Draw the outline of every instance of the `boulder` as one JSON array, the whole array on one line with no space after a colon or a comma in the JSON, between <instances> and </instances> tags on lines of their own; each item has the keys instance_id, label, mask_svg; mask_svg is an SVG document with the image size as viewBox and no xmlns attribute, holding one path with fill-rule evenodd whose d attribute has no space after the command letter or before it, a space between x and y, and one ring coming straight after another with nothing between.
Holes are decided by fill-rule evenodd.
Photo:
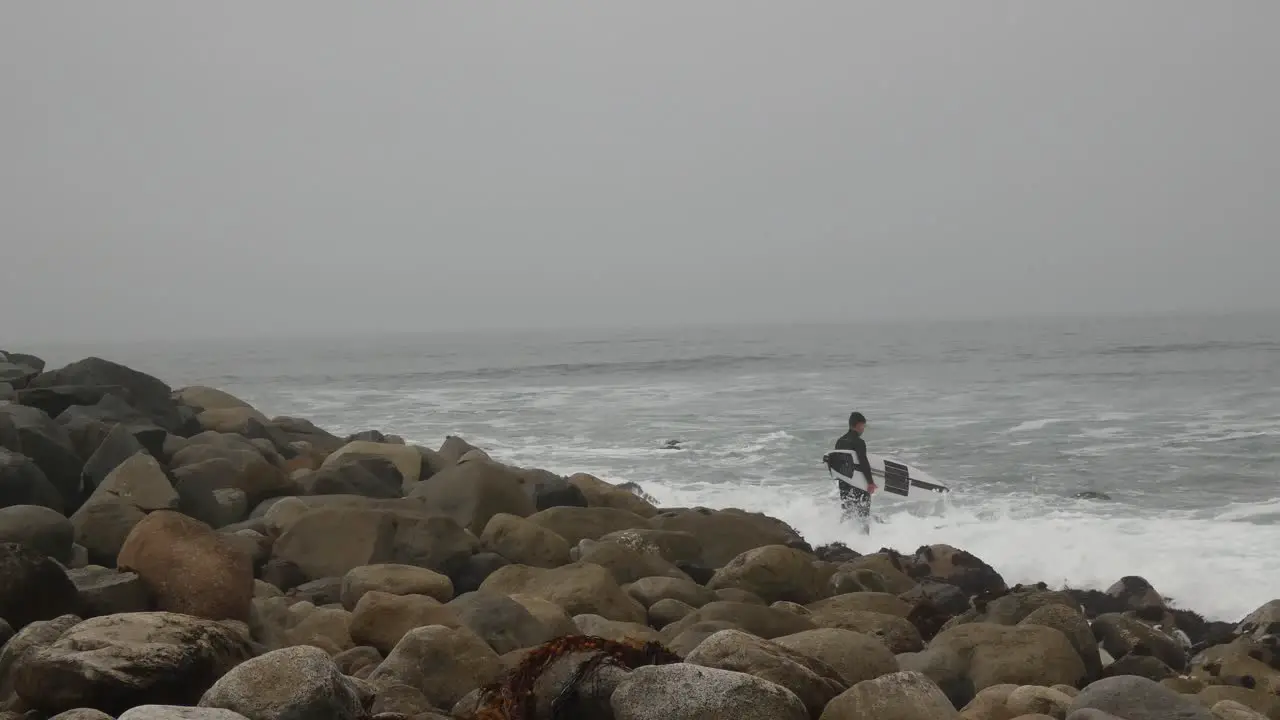
<instances>
[{"instance_id":1,"label":"boulder","mask_svg":"<svg viewBox=\"0 0 1280 720\"><path fill-rule=\"evenodd\" d=\"M816 627L845 629L870 635L880 640L894 653L916 652L923 647L923 640L917 628L910 621L898 615L865 610L847 609L839 604L823 605L818 604L809 607L810 613L808 618ZM831 599L849 598L850 594ZM863 595L856 593L850 595Z\"/></svg>"},{"instance_id":2,"label":"boulder","mask_svg":"<svg viewBox=\"0 0 1280 720\"><path fill-rule=\"evenodd\" d=\"M356 567L385 563L405 564L428 568L447 575L454 569L461 567L478 549L479 541L450 518L425 515L404 510L333 506L306 511L278 538L273 547L273 557L294 563L307 578L341 577Z\"/></svg>"},{"instance_id":3,"label":"boulder","mask_svg":"<svg viewBox=\"0 0 1280 720\"><path fill-rule=\"evenodd\" d=\"M648 608L648 622L651 627L660 629L681 620L694 612L696 608L679 600L671 599L663 599L655 603Z\"/></svg>"},{"instance_id":4,"label":"boulder","mask_svg":"<svg viewBox=\"0 0 1280 720\"><path fill-rule=\"evenodd\" d=\"M459 437L450 435L445 438L437 453L441 460L445 463L446 467L456 465L464 458L462 457L479 450L465 440Z\"/></svg>"},{"instance_id":5,"label":"boulder","mask_svg":"<svg viewBox=\"0 0 1280 720\"><path fill-rule=\"evenodd\" d=\"M179 505L179 498L163 468L150 454L142 450L125 460L107 475L81 508L99 503L115 502L132 506L145 513L160 510L177 510Z\"/></svg>"},{"instance_id":6,"label":"boulder","mask_svg":"<svg viewBox=\"0 0 1280 720\"><path fill-rule=\"evenodd\" d=\"M972 554L945 544L938 544L920 548L913 557L914 565L909 574L926 577L955 586L971 596L976 595L1005 592L1008 588L1003 579L992 567Z\"/></svg>"},{"instance_id":7,"label":"boulder","mask_svg":"<svg viewBox=\"0 0 1280 720\"><path fill-rule=\"evenodd\" d=\"M160 380L147 374L98 357L89 357L52 371L46 372L31 381L28 387L43 388L59 386L116 386L124 389L131 404L159 426L171 433L185 435L186 418L172 397L172 389Z\"/></svg>"},{"instance_id":8,"label":"boulder","mask_svg":"<svg viewBox=\"0 0 1280 720\"><path fill-rule=\"evenodd\" d=\"M91 563L114 568L121 549L134 527L146 517L145 513L133 505L121 502L105 501L87 504L69 518L75 529L75 543L85 548Z\"/></svg>"},{"instance_id":9,"label":"boulder","mask_svg":"<svg viewBox=\"0 0 1280 720\"><path fill-rule=\"evenodd\" d=\"M647 500L633 493L583 472L572 476L567 479L568 484L579 492L583 499L583 506L613 508L627 511L649 519L658 513L657 508Z\"/></svg>"},{"instance_id":10,"label":"boulder","mask_svg":"<svg viewBox=\"0 0 1280 720\"><path fill-rule=\"evenodd\" d=\"M57 511L41 505L15 505L0 508L0 544L13 543L39 552L65 565L71 561L74 540L74 526Z\"/></svg>"},{"instance_id":11,"label":"boulder","mask_svg":"<svg viewBox=\"0 0 1280 720\"><path fill-rule=\"evenodd\" d=\"M539 511L554 507L566 506L587 507L588 503L586 497L578 487L569 482L568 478L543 469L529 468L511 468L517 475L526 494L533 500L535 509Z\"/></svg>"},{"instance_id":12,"label":"boulder","mask_svg":"<svg viewBox=\"0 0 1280 720\"><path fill-rule=\"evenodd\" d=\"M381 653L374 648L367 646L357 646L333 656L335 662L344 675L353 676L363 668L374 668L384 659Z\"/></svg>"},{"instance_id":13,"label":"boulder","mask_svg":"<svg viewBox=\"0 0 1280 720\"><path fill-rule=\"evenodd\" d=\"M926 579L905 592L897 596L909 605L914 606L924 603L928 603L937 609L939 613L949 616L959 615L970 609L970 599L963 591L952 585Z\"/></svg>"},{"instance_id":14,"label":"boulder","mask_svg":"<svg viewBox=\"0 0 1280 720\"><path fill-rule=\"evenodd\" d=\"M120 716L119 720L250 720L241 714L228 710L217 708L205 708L171 705L143 705L131 709ZM95 717L89 717L83 718L75 717L67 720L99 720ZM56 717L61 720L65 714ZM110 720L110 716L106 716L106 720Z\"/></svg>"},{"instance_id":15,"label":"boulder","mask_svg":"<svg viewBox=\"0 0 1280 720\"><path fill-rule=\"evenodd\" d=\"M1267 720L1268 716L1253 709L1241 703L1230 700L1225 700L1212 705L1211 711L1217 720Z\"/></svg>"},{"instance_id":16,"label":"boulder","mask_svg":"<svg viewBox=\"0 0 1280 720\"><path fill-rule=\"evenodd\" d=\"M139 454L148 452L124 423L113 424L88 457L82 471L82 485L85 493L91 494L103 484L111 473L127 461Z\"/></svg>"},{"instance_id":17,"label":"boulder","mask_svg":"<svg viewBox=\"0 0 1280 720\"><path fill-rule=\"evenodd\" d=\"M618 684L610 699L615 720L708 720L712 718L732 718L736 720L805 720L810 717L802 701L792 692L781 686L748 674L681 663L637 668Z\"/></svg>"},{"instance_id":18,"label":"boulder","mask_svg":"<svg viewBox=\"0 0 1280 720\"><path fill-rule=\"evenodd\" d=\"M70 511L78 507L81 499L81 472L85 462L76 453L70 437L62 426L38 409L20 405L0 404L0 424L8 423L12 428L21 452L37 466L51 485L57 490L63 503L63 509Z\"/></svg>"},{"instance_id":19,"label":"boulder","mask_svg":"<svg viewBox=\"0 0 1280 720\"><path fill-rule=\"evenodd\" d=\"M94 565L68 571L67 575L77 588L81 616L88 618L127 613L149 611L154 609L154 603L149 589L137 574Z\"/></svg>"},{"instance_id":20,"label":"boulder","mask_svg":"<svg viewBox=\"0 0 1280 720\"><path fill-rule=\"evenodd\" d=\"M1280 694L1280 663L1274 643L1254 640L1251 636L1243 636L1229 643L1208 648L1197 654L1192 660L1190 676L1205 683L1218 683L1223 678L1252 678L1256 688L1264 692Z\"/></svg>"},{"instance_id":21,"label":"boulder","mask_svg":"<svg viewBox=\"0 0 1280 720\"><path fill-rule=\"evenodd\" d=\"M242 408L251 408L250 404L232 394L222 390L204 386L188 386L174 390L170 397L176 402L191 408L197 412L208 410Z\"/></svg>"},{"instance_id":22,"label":"boulder","mask_svg":"<svg viewBox=\"0 0 1280 720\"><path fill-rule=\"evenodd\" d=\"M703 508L664 511L650 519L650 526L659 529L686 532L696 537L703 549L702 564L710 568L721 568L743 552L767 545L797 546L804 541L799 534L775 519L760 514L731 510L714 511Z\"/></svg>"},{"instance_id":23,"label":"boulder","mask_svg":"<svg viewBox=\"0 0 1280 720\"><path fill-rule=\"evenodd\" d=\"M1121 676L1099 680L1087 686L1074 699L1068 711L1068 718L1085 709L1105 712L1129 720L1215 720L1212 712L1193 697L1183 696L1148 679L1132 676Z\"/></svg>"},{"instance_id":24,"label":"boulder","mask_svg":"<svg viewBox=\"0 0 1280 720\"><path fill-rule=\"evenodd\" d=\"M836 670L841 675L847 687L899 671L897 658L880 640L865 634L841 629L823 628L777 638L773 641L780 646L822 662Z\"/></svg>"},{"instance_id":25,"label":"boulder","mask_svg":"<svg viewBox=\"0 0 1280 720\"><path fill-rule=\"evenodd\" d=\"M0 507L8 507L18 505L34 505L48 508L61 514L66 506L62 493L51 483L34 461L22 454L0 447Z\"/></svg>"},{"instance_id":26,"label":"boulder","mask_svg":"<svg viewBox=\"0 0 1280 720\"><path fill-rule=\"evenodd\" d=\"M781 545L770 545L749 550L735 557L717 572L707 587L713 590L724 588L739 588L753 593L770 603L778 601L787 601L803 604L811 603L827 596L826 579L815 564L815 558L810 554Z\"/></svg>"},{"instance_id":27,"label":"boulder","mask_svg":"<svg viewBox=\"0 0 1280 720\"><path fill-rule=\"evenodd\" d=\"M506 513L500 513L491 517L480 536L482 545L513 563L535 567L552 568L571 563L569 542L552 531L518 516Z\"/></svg>"},{"instance_id":28,"label":"boulder","mask_svg":"<svg viewBox=\"0 0 1280 720\"><path fill-rule=\"evenodd\" d=\"M349 461L351 457L378 457L390 460L400 472L403 487L412 487L418 483L422 475L423 457L415 448L402 444L385 443L362 441L352 441L330 454L321 465L321 469L333 467Z\"/></svg>"},{"instance_id":29,"label":"boulder","mask_svg":"<svg viewBox=\"0 0 1280 720\"><path fill-rule=\"evenodd\" d=\"M1236 630L1237 634L1252 636L1260 640L1263 636L1280 634L1280 598L1268 602L1252 612L1237 625Z\"/></svg>"},{"instance_id":30,"label":"boulder","mask_svg":"<svg viewBox=\"0 0 1280 720\"><path fill-rule=\"evenodd\" d=\"M557 604L541 598L517 593L510 596L512 600L518 603L523 607L548 630L550 639L570 635L575 635L580 632L572 618L564 608Z\"/></svg>"},{"instance_id":31,"label":"boulder","mask_svg":"<svg viewBox=\"0 0 1280 720\"><path fill-rule=\"evenodd\" d=\"M362 720L368 716L359 689L346 677L324 651L311 647L293 647L273 651L249 660L230 670L208 689L198 703L200 707L232 710L254 720L289 720L305 718L323 718L335 720Z\"/></svg>"},{"instance_id":32,"label":"boulder","mask_svg":"<svg viewBox=\"0 0 1280 720\"><path fill-rule=\"evenodd\" d=\"M24 661L38 651L51 645L70 629L82 622L81 618L71 613L50 620L33 622L11 636L0 648L0 700L1 706L10 706L14 704L14 670ZM0 629L9 628L6 632L13 633L5 622Z\"/></svg>"},{"instance_id":33,"label":"boulder","mask_svg":"<svg viewBox=\"0 0 1280 720\"><path fill-rule=\"evenodd\" d=\"M291 442L306 442L319 454L325 456L338 450L347 444L344 440L320 428L310 421L305 419L285 416L278 416L271 419L269 425L272 430L283 434L285 438Z\"/></svg>"},{"instance_id":34,"label":"boulder","mask_svg":"<svg viewBox=\"0 0 1280 720\"><path fill-rule=\"evenodd\" d=\"M596 614L611 620L643 624L646 619L645 608L621 590L611 574L603 567L588 563L576 563L553 569L546 569L515 565L503 567L486 579L480 589L509 595L522 594L541 598L558 604L571 615Z\"/></svg>"},{"instance_id":35,"label":"boulder","mask_svg":"<svg viewBox=\"0 0 1280 720\"><path fill-rule=\"evenodd\" d=\"M929 678L918 672L905 671L892 673L881 677L860 682L834 699L821 714L820 720L959 720L962 716L955 709L944 693Z\"/></svg>"},{"instance_id":36,"label":"boulder","mask_svg":"<svg viewBox=\"0 0 1280 720\"><path fill-rule=\"evenodd\" d=\"M853 612L872 612L906 618L912 607L896 596L888 593L876 592L856 592L836 596L814 602L808 605L808 609L818 617L837 617L842 614Z\"/></svg>"},{"instance_id":37,"label":"boulder","mask_svg":"<svg viewBox=\"0 0 1280 720\"><path fill-rule=\"evenodd\" d=\"M124 543L118 559L118 568L137 574L150 591L159 610L214 620L248 620L250 606L254 593L254 571L252 558L207 525L177 512L159 511L150 514L135 526Z\"/></svg>"},{"instance_id":38,"label":"boulder","mask_svg":"<svg viewBox=\"0 0 1280 720\"><path fill-rule=\"evenodd\" d=\"M688 579L668 577L646 577L624 586L624 591L648 608L663 600L677 600L696 609L719 599L714 592Z\"/></svg>"},{"instance_id":39,"label":"boulder","mask_svg":"<svg viewBox=\"0 0 1280 720\"><path fill-rule=\"evenodd\" d=\"M434 720L445 717L435 713L429 701L422 692L410 686L404 685L390 685L379 690L371 711L376 715L387 713L398 713L419 720L416 716L423 715L426 720Z\"/></svg>"},{"instance_id":40,"label":"boulder","mask_svg":"<svg viewBox=\"0 0 1280 720\"><path fill-rule=\"evenodd\" d=\"M452 628L462 627L462 622L454 609L430 597L422 595L394 595L374 590L363 595L351 614L350 634L354 643L373 647L385 654L390 652L408 632L417 627L436 625Z\"/></svg>"},{"instance_id":41,"label":"boulder","mask_svg":"<svg viewBox=\"0 0 1280 720\"><path fill-rule=\"evenodd\" d=\"M65 429L71 440L73 449L77 456L86 460L86 466L101 445L119 423L110 424L81 413L69 413L65 412L54 419ZM130 456L142 446L135 436L126 429L120 435L127 435L135 444L130 446L131 451L122 453L121 461ZM98 474L99 479L105 476L114 466ZM166 438L176 441L184 440L168 434ZM167 454L161 457L167 459Z\"/></svg>"},{"instance_id":42,"label":"boulder","mask_svg":"<svg viewBox=\"0 0 1280 720\"><path fill-rule=\"evenodd\" d=\"M486 579L500 568L505 567L511 564L507 559L495 553L487 552L479 552L467 559L461 568L453 574L455 593L460 594L478 590Z\"/></svg>"},{"instance_id":43,"label":"boulder","mask_svg":"<svg viewBox=\"0 0 1280 720\"><path fill-rule=\"evenodd\" d=\"M1034 611L1017 624L1022 625L1039 625L1059 630L1071 643L1081 657L1086 670L1085 680L1091 681L1100 678L1102 670L1102 665L1097 642L1088 622L1082 613L1077 609L1058 604L1050 604Z\"/></svg>"},{"instance_id":44,"label":"boulder","mask_svg":"<svg viewBox=\"0 0 1280 720\"><path fill-rule=\"evenodd\" d=\"M668 561L678 566L695 566L701 564L702 552L702 545L693 534L685 532L644 528L635 528L608 533L598 538L602 542L613 542L626 545L639 545L656 547L659 553Z\"/></svg>"},{"instance_id":45,"label":"boulder","mask_svg":"<svg viewBox=\"0 0 1280 720\"><path fill-rule=\"evenodd\" d=\"M309 646L324 650L329 655L334 656L357 647L350 634L352 615L343 609L331 606L317 607L306 602L299 602L289 607L291 621L284 630L282 647Z\"/></svg>"},{"instance_id":46,"label":"boulder","mask_svg":"<svg viewBox=\"0 0 1280 720\"><path fill-rule=\"evenodd\" d=\"M61 566L55 561L37 550L12 543L0 543L0 615L13 630L20 630L33 622L52 619L78 610L78 591Z\"/></svg>"},{"instance_id":47,"label":"boulder","mask_svg":"<svg viewBox=\"0 0 1280 720\"><path fill-rule=\"evenodd\" d=\"M581 635L600 637L609 640L633 645L648 642L660 642L660 636L657 631L647 625L609 620L600 616L592 614L583 614L572 618Z\"/></svg>"},{"instance_id":48,"label":"boulder","mask_svg":"<svg viewBox=\"0 0 1280 720\"><path fill-rule=\"evenodd\" d=\"M214 433L203 433L173 455L171 462L175 481L180 481L185 473L197 473L217 480L216 488L235 488L245 492L251 505L267 499L296 493L297 485L280 466L273 464L258 448L239 436ZM212 466L194 467L220 460Z\"/></svg>"},{"instance_id":49,"label":"boulder","mask_svg":"<svg viewBox=\"0 0 1280 720\"><path fill-rule=\"evenodd\" d=\"M107 388L90 396L61 396L57 405L49 408L48 413L60 424L68 428L89 420L96 421L110 427L118 426L126 433L130 434L143 448L156 455L161 454L171 431L159 425L144 412L133 406L117 388ZM58 392L60 388L51 388L47 392ZM74 391L82 388L67 388Z\"/></svg>"},{"instance_id":50,"label":"boulder","mask_svg":"<svg viewBox=\"0 0 1280 720\"><path fill-rule=\"evenodd\" d=\"M1105 592L1110 596L1118 600L1128 610L1141 610L1149 608L1166 609L1166 604L1163 597L1146 579L1139 576L1124 576Z\"/></svg>"},{"instance_id":51,"label":"boulder","mask_svg":"<svg viewBox=\"0 0 1280 720\"><path fill-rule=\"evenodd\" d=\"M688 616L669 627L663 628L661 634L664 640L670 641L695 625L708 622L723 622L763 639L772 639L817 628L809 618L766 606L726 601L717 601L706 604Z\"/></svg>"},{"instance_id":52,"label":"boulder","mask_svg":"<svg viewBox=\"0 0 1280 720\"><path fill-rule=\"evenodd\" d=\"M636 528L648 528L650 523L644 518L628 511L611 508L554 507L537 512L528 517L529 521L558 534L574 547L583 539L597 540L605 534Z\"/></svg>"},{"instance_id":53,"label":"boulder","mask_svg":"<svg viewBox=\"0 0 1280 720\"><path fill-rule=\"evenodd\" d=\"M369 681L378 685L402 684L418 689L434 707L452 707L472 691L498 679L501 671L499 656L482 640L469 630L430 625L412 629L405 635L381 664L369 675Z\"/></svg>"},{"instance_id":54,"label":"boulder","mask_svg":"<svg viewBox=\"0 0 1280 720\"><path fill-rule=\"evenodd\" d=\"M1254 689L1244 687L1225 685L1213 685L1205 688L1196 694L1201 703L1213 710L1215 715L1219 714L1217 708L1220 703L1235 703L1267 718L1280 718L1280 697ZM1240 710L1234 709L1238 716Z\"/></svg>"},{"instance_id":55,"label":"boulder","mask_svg":"<svg viewBox=\"0 0 1280 720\"><path fill-rule=\"evenodd\" d=\"M1154 656L1129 654L1119 659L1109 665L1093 679L1124 675L1135 675L1159 682L1171 678L1178 678L1178 673Z\"/></svg>"},{"instance_id":56,"label":"boulder","mask_svg":"<svg viewBox=\"0 0 1280 720\"><path fill-rule=\"evenodd\" d=\"M186 720L189 716L195 720L200 720L200 715L192 716L170 713L158 713L151 709L158 708L165 709L178 706L161 706L149 705L132 709L120 717L130 720ZM78 708L54 715L48 720L116 720L109 715L100 711L89 708ZM241 716L232 713L233 717L222 719L225 720L246 720ZM215 717L209 720L217 720Z\"/></svg>"},{"instance_id":57,"label":"boulder","mask_svg":"<svg viewBox=\"0 0 1280 720\"><path fill-rule=\"evenodd\" d=\"M745 673L775 683L792 691L805 705L811 716L819 716L827 703L847 689L844 679L835 669L823 662L777 644L737 630L723 630L708 637L684 658L686 663Z\"/></svg>"},{"instance_id":58,"label":"boulder","mask_svg":"<svg viewBox=\"0 0 1280 720\"><path fill-rule=\"evenodd\" d=\"M53 643L30 653L14 668L14 689L29 706L51 713L89 706L115 715L135 706L146 704L194 705L205 690L232 668L254 656L248 638L225 624L178 614L158 612L122 614L89 619L74 626Z\"/></svg>"},{"instance_id":59,"label":"boulder","mask_svg":"<svg viewBox=\"0 0 1280 720\"><path fill-rule=\"evenodd\" d=\"M1132 653L1149 654L1157 658L1176 671L1180 671L1186 668L1188 659L1184 648L1178 641L1134 617L1125 614L1109 613L1097 617L1092 624L1093 635L1099 642L1104 650L1114 658L1118 659Z\"/></svg>"},{"instance_id":60,"label":"boulder","mask_svg":"<svg viewBox=\"0 0 1280 720\"><path fill-rule=\"evenodd\" d=\"M355 495L372 498L401 498L405 491L405 482L401 471L390 458L350 454L337 461L299 478L300 488L309 495L323 495L330 494Z\"/></svg>"},{"instance_id":61,"label":"boulder","mask_svg":"<svg viewBox=\"0 0 1280 720\"><path fill-rule=\"evenodd\" d=\"M341 602L346 609L353 610L361 598L370 591L377 591L395 595L423 595L431 597L442 603L450 601L454 594L453 585L448 577L428 569L414 566L389 563L355 567L343 577L341 588Z\"/></svg>"},{"instance_id":62,"label":"boulder","mask_svg":"<svg viewBox=\"0 0 1280 720\"><path fill-rule=\"evenodd\" d=\"M492 517L501 513L524 517L532 515L537 511L533 501L525 492L518 475L505 466L491 461L479 461L460 464L441 471L413 489L407 496L416 500L429 512L452 518L460 525L477 535L481 534Z\"/></svg>"},{"instance_id":63,"label":"boulder","mask_svg":"<svg viewBox=\"0 0 1280 720\"><path fill-rule=\"evenodd\" d=\"M255 421L264 424L270 422L262 413L250 407L232 407L230 408L214 408L205 410L198 413L195 418L201 430L248 435L250 422Z\"/></svg>"},{"instance_id":64,"label":"boulder","mask_svg":"<svg viewBox=\"0 0 1280 720\"><path fill-rule=\"evenodd\" d=\"M647 577L667 577L691 581L688 575L662 557L654 547L640 550L613 542L599 542L591 540L582 540L577 549L577 561L599 565L609 570L619 584L628 584Z\"/></svg>"},{"instance_id":65,"label":"boulder","mask_svg":"<svg viewBox=\"0 0 1280 720\"><path fill-rule=\"evenodd\" d=\"M464 594L448 602L446 607L452 610L462 625L468 628L484 641L499 655L525 648L534 647L552 639L553 635L544 623L538 619L524 606L506 595L485 591L477 591Z\"/></svg>"},{"instance_id":66,"label":"boulder","mask_svg":"<svg viewBox=\"0 0 1280 720\"><path fill-rule=\"evenodd\" d=\"M839 584L841 575L857 576L858 571L868 571L879 588L863 587L863 591L887 592L900 595L910 591L917 586L917 581L907 574L909 567L897 553L881 552L860 557L843 563L831 581L834 586ZM968 606L968 595L964 595L966 609ZM851 589L843 592L857 591Z\"/></svg>"},{"instance_id":67,"label":"boulder","mask_svg":"<svg viewBox=\"0 0 1280 720\"><path fill-rule=\"evenodd\" d=\"M916 670L930 677L947 695L956 707L962 707L971 701L976 693L990 686L1004 684L1050 686L1059 684L1076 686L1085 678L1086 669L1078 652L1059 630L1038 625L1008 626L987 623L970 623L942 631L923 652L900 654L897 659L904 670Z\"/></svg>"}]
</instances>

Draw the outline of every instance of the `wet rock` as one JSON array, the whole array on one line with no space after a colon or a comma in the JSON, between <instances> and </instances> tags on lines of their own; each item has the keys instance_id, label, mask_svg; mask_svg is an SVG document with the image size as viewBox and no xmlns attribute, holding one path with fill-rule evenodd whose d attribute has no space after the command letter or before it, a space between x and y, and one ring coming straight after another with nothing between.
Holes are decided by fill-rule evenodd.
<instances>
[{"instance_id":1,"label":"wet rock","mask_svg":"<svg viewBox=\"0 0 1280 720\"><path fill-rule=\"evenodd\" d=\"M417 485L422 475L423 457L415 448L402 444L361 441L352 441L330 454L321 465L321 469L331 468L349 462L352 457L368 457L381 458L391 461L401 473L401 487L411 487Z\"/></svg>"},{"instance_id":2,"label":"wet rock","mask_svg":"<svg viewBox=\"0 0 1280 720\"><path fill-rule=\"evenodd\" d=\"M367 716L360 693L350 680L343 675L330 657L322 650L310 647L294 647L274 651L245 662L227 672L200 698L199 707L232 710L254 720L291 720L295 718L331 718L335 720L356 720Z\"/></svg>"},{"instance_id":3,"label":"wet rock","mask_svg":"<svg viewBox=\"0 0 1280 720\"><path fill-rule=\"evenodd\" d=\"M701 543L692 534L678 531L643 528L634 528L607 533L598 539L602 542L612 542L631 547L654 547L662 557L681 568L684 572L689 573L687 566L697 566L701 562L702 552ZM704 584L709 581L712 571L708 570L707 581L699 581Z\"/></svg>"},{"instance_id":4,"label":"wet rock","mask_svg":"<svg viewBox=\"0 0 1280 720\"><path fill-rule=\"evenodd\" d=\"M955 586L970 595L1005 592L1008 588L1003 579L990 565L968 552L943 544L921 547L913 558L914 564L909 574L926 577Z\"/></svg>"},{"instance_id":5,"label":"wet rock","mask_svg":"<svg viewBox=\"0 0 1280 720\"><path fill-rule=\"evenodd\" d=\"M799 533L780 521L757 513L748 513L737 510L724 510L714 511L703 508L670 510L662 512L652 518L649 525L658 529L688 532L697 538L703 549L702 561L706 567L721 568L742 553L767 545L780 545L794 547L804 542Z\"/></svg>"},{"instance_id":6,"label":"wet rock","mask_svg":"<svg viewBox=\"0 0 1280 720\"><path fill-rule=\"evenodd\" d=\"M65 632L58 640L25 656L14 670L14 687L20 697L31 706L52 713L83 707L95 708L114 714L141 704L195 705L201 694L225 673L254 654L247 638L226 625L189 616L158 612L124 614L88 619Z\"/></svg>"},{"instance_id":7,"label":"wet rock","mask_svg":"<svg viewBox=\"0 0 1280 720\"><path fill-rule=\"evenodd\" d=\"M596 508L612 508L626 511L645 518L650 518L657 514L657 509L651 500L621 486L612 484L585 473L581 473L568 477L567 482L579 492L585 501L584 506Z\"/></svg>"},{"instance_id":8,"label":"wet rock","mask_svg":"<svg viewBox=\"0 0 1280 720\"><path fill-rule=\"evenodd\" d=\"M79 595L76 586L67 576L66 572L56 561L33 549L12 543L1 543L0 548L0 616L15 630L20 630L32 622L52 619L78 610Z\"/></svg>"},{"instance_id":9,"label":"wet rock","mask_svg":"<svg viewBox=\"0 0 1280 720\"><path fill-rule=\"evenodd\" d=\"M247 620L254 591L254 575L252 559L207 525L179 513L170 511L158 511L150 514L134 527L121 549L118 565L122 570L135 572L147 587L160 610L215 620Z\"/></svg>"},{"instance_id":10,"label":"wet rock","mask_svg":"<svg viewBox=\"0 0 1280 720\"><path fill-rule=\"evenodd\" d=\"M384 457L375 457L348 455L339 462L304 475L298 482L305 493L311 495L342 494L374 498L402 498L405 491L405 482L401 471L391 459Z\"/></svg>"},{"instance_id":11,"label":"wet rock","mask_svg":"<svg viewBox=\"0 0 1280 720\"><path fill-rule=\"evenodd\" d=\"M610 702L616 720L702 720L710 718L733 718L737 720L804 720L810 716L801 700L786 688L747 674L687 664L638 667L620 683L612 695Z\"/></svg>"},{"instance_id":12,"label":"wet rock","mask_svg":"<svg viewBox=\"0 0 1280 720\"><path fill-rule=\"evenodd\" d=\"M523 488L533 501L536 511L562 506L587 507L588 503L585 494L565 477L542 469L532 468L513 468L519 477Z\"/></svg>"},{"instance_id":13,"label":"wet rock","mask_svg":"<svg viewBox=\"0 0 1280 720\"><path fill-rule=\"evenodd\" d=\"M1243 619L1236 628L1236 632L1241 635L1253 636L1256 640L1268 635L1280 634L1280 598L1269 602L1255 610Z\"/></svg>"},{"instance_id":14,"label":"wet rock","mask_svg":"<svg viewBox=\"0 0 1280 720\"><path fill-rule=\"evenodd\" d=\"M1080 655L1086 670L1086 680L1090 681L1100 678L1102 671L1102 664L1094 634L1088 622L1079 610L1058 604L1051 604L1037 609L1020 621L1019 625L1039 625L1059 630L1070 642Z\"/></svg>"},{"instance_id":15,"label":"wet rock","mask_svg":"<svg viewBox=\"0 0 1280 720\"><path fill-rule=\"evenodd\" d=\"M1105 614L1095 619L1092 625L1093 635L1111 656L1118 659L1130 654L1149 654L1155 656L1171 668L1178 671L1187 668L1187 659L1185 648L1175 639L1130 616L1118 614Z\"/></svg>"},{"instance_id":16,"label":"wet rock","mask_svg":"<svg viewBox=\"0 0 1280 720\"><path fill-rule=\"evenodd\" d=\"M637 528L647 528L651 526L645 518L625 510L605 507L554 507L529 515L528 520L555 533L565 539L571 546L575 546L583 539L597 540L605 534Z\"/></svg>"},{"instance_id":17,"label":"wet rock","mask_svg":"<svg viewBox=\"0 0 1280 720\"><path fill-rule=\"evenodd\" d=\"M467 558L460 569L455 570L451 576L454 584L455 594L460 594L479 590L487 578L498 570L511 564L506 558L491 552L479 552Z\"/></svg>"}]
</instances>

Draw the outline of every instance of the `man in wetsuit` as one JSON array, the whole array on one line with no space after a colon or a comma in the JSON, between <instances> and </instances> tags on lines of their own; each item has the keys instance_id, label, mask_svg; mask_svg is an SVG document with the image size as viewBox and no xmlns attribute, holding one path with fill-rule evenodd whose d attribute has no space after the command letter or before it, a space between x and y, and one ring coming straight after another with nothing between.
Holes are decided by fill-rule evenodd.
<instances>
[{"instance_id":1,"label":"man in wetsuit","mask_svg":"<svg viewBox=\"0 0 1280 720\"><path fill-rule=\"evenodd\" d=\"M835 449L853 451L857 465L866 479L867 487L866 491L849 484L842 479L837 478L842 507L846 517L856 516L865 523L869 519L871 496L877 489L869 464L865 442L861 436L865 429L867 420L861 412L853 412L849 419L849 431L835 442ZM836 470L845 476L852 477L854 471L851 464Z\"/></svg>"}]
</instances>

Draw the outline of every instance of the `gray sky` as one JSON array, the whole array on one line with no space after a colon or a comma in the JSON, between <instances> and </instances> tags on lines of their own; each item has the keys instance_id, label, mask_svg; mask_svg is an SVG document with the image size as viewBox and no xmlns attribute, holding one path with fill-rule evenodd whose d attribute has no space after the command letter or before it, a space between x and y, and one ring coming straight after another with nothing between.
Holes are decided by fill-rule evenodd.
<instances>
[{"instance_id":1,"label":"gray sky","mask_svg":"<svg viewBox=\"0 0 1280 720\"><path fill-rule=\"evenodd\" d=\"M0 37L0 340L167 336L734 321L851 320L893 317L1280 307L1280 185L1279 2L1232 2L781 3L763 0L601 3L138 2L29 2L6 5Z\"/></svg>"}]
</instances>

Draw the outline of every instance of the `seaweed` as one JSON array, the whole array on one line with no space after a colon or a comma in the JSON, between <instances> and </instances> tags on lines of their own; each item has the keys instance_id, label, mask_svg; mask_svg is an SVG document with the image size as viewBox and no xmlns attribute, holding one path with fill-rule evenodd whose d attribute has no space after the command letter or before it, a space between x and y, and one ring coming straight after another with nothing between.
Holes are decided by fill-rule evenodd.
<instances>
[{"instance_id":1,"label":"seaweed","mask_svg":"<svg viewBox=\"0 0 1280 720\"><path fill-rule=\"evenodd\" d=\"M595 636L564 636L540 645L528 653L521 662L502 679L481 689L479 705L471 720L534 720L537 709L534 689L539 678L553 663L574 653L591 653L590 657L580 663L551 704L549 717L555 720L572 720L576 715L573 708L577 688L603 666L610 665L630 670L641 666L680 663L680 657L657 642L618 642Z\"/></svg>"}]
</instances>

